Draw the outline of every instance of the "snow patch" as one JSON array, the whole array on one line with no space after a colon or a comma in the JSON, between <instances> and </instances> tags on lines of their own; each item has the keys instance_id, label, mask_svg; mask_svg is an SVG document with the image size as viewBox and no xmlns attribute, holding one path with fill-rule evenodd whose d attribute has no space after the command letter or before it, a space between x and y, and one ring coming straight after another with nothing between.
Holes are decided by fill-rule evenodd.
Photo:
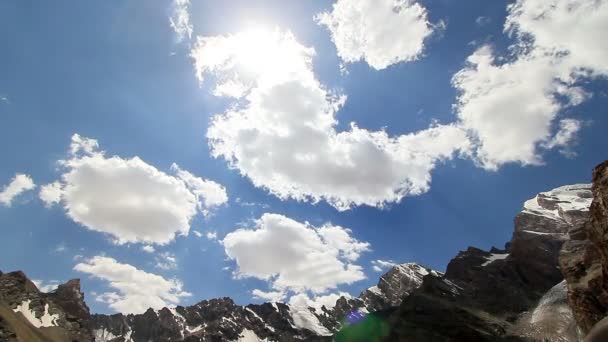
<instances>
[{"instance_id":1,"label":"snow patch","mask_svg":"<svg viewBox=\"0 0 608 342\"><path fill-rule=\"evenodd\" d=\"M333 334L330 331L322 325L318 319L308 308L292 306L290 305L289 307L291 314L294 323L297 328L310 330L320 336L329 336Z\"/></svg>"},{"instance_id":2,"label":"snow patch","mask_svg":"<svg viewBox=\"0 0 608 342\"><path fill-rule=\"evenodd\" d=\"M484 267L497 260L501 260L506 259L509 255L509 253L505 253L507 254L492 254L485 259L488 260L481 265L481 266L485 266Z\"/></svg>"},{"instance_id":3,"label":"snow patch","mask_svg":"<svg viewBox=\"0 0 608 342\"><path fill-rule=\"evenodd\" d=\"M556 220L562 220L563 218L561 213L569 211L588 211L592 201L591 184L574 184L560 187L546 192L541 193L524 203L524 208L523 212ZM548 208L542 205L542 201L550 203L552 208Z\"/></svg>"},{"instance_id":4,"label":"snow patch","mask_svg":"<svg viewBox=\"0 0 608 342\"><path fill-rule=\"evenodd\" d=\"M102 329L95 329L94 332L94 338L95 342L107 342L112 340L118 337L109 331L104 328Z\"/></svg>"},{"instance_id":5,"label":"snow patch","mask_svg":"<svg viewBox=\"0 0 608 342\"><path fill-rule=\"evenodd\" d=\"M265 342L269 340L265 339L260 339L254 331L247 329L243 329L243 330L240 337L239 338L238 342Z\"/></svg>"},{"instance_id":6,"label":"snow patch","mask_svg":"<svg viewBox=\"0 0 608 342\"><path fill-rule=\"evenodd\" d=\"M369 288L368 287L368 292L369 291L375 294L376 295L381 296L383 295L381 290L380 290L378 286L373 286Z\"/></svg>"},{"instance_id":7,"label":"snow patch","mask_svg":"<svg viewBox=\"0 0 608 342\"><path fill-rule=\"evenodd\" d=\"M44 313L40 318L36 317L35 313L30 307L31 300L27 300L22 302L23 303L13 310L15 312L21 312L24 317L36 328L45 327L57 326L57 320L59 319L59 315L55 314L51 315L48 310L50 305L45 304L45 308Z\"/></svg>"}]
</instances>

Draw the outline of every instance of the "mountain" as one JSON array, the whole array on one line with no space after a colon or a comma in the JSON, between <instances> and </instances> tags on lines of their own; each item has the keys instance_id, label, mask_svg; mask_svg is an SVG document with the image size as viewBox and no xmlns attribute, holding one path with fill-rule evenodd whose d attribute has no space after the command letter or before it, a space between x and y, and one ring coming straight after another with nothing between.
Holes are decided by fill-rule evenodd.
<instances>
[{"instance_id":1,"label":"mountain","mask_svg":"<svg viewBox=\"0 0 608 342\"><path fill-rule=\"evenodd\" d=\"M381 276L376 286L366 289L357 297L340 297L333 308L300 306L277 303L238 305L229 298L204 300L192 306L148 310L141 314L91 315L83 297L78 280L72 280L50 293L41 293L22 272L0 274L0 341L102 341L418 341L579 341L588 331L590 336L602 336L608 329L608 321L602 321L608 309L608 166L607 162L597 167L593 174L593 185L581 184L565 186L541 193L524 203L522 211L515 217L512 239L501 248L494 247L487 251L473 247L461 252L449 262L444 274L415 263L397 264Z\"/></svg>"}]
</instances>

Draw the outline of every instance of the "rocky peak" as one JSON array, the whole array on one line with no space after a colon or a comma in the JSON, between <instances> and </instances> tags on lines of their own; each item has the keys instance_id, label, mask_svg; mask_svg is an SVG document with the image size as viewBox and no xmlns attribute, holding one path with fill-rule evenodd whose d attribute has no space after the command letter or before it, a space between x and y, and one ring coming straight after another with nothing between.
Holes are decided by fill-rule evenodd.
<instances>
[{"instance_id":1,"label":"rocky peak","mask_svg":"<svg viewBox=\"0 0 608 342\"><path fill-rule=\"evenodd\" d=\"M21 271L0 275L0 304L8 309L3 315L16 315L12 317L3 317L8 321L14 323L5 327L6 331L11 330L18 337L17 331L24 331L21 329L50 328L55 329L56 334L70 336L71 340L86 341L93 341L90 328L90 319L89 310L80 291L80 285L79 280L73 280L60 286L54 291L48 294L40 292L32 281ZM31 334L42 334L38 331L30 331Z\"/></svg>"},{"instance_id":2,"label":"rocky peak","mask_svg":"<svg viewBox=\"0 0 608 342\"><path fill-rule=\"evenodd\" d=\"M421 286L423 277L434 271L416 263L403 263L395 266L381 276L377 286L370 287L362 292L359 298L363 300L364 305L369 312L379 311L391 307L397 306L401 303L402 299L414 290Z\"/></svg>"}]
</instances>

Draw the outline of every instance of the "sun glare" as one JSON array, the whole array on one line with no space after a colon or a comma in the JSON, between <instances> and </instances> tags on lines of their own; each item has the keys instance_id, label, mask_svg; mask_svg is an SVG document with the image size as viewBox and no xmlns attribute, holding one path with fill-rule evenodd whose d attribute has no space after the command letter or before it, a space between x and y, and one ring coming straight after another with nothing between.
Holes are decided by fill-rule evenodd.
<instances>
[{"instance_id":1,"label":"sun glare","mask_svg":"<svg viewBox=\"0 0 608 342\"><path fill-rule=\"evenodd\" d=\"M271 30L260 28L252 28L241 32L236 35L236 45L235 62L244 72L275 81L306 69L306 63L308 62L312 49L306 49L296 41L290 32L283 32L277 29Z\"/></svg>"}]
</instances>

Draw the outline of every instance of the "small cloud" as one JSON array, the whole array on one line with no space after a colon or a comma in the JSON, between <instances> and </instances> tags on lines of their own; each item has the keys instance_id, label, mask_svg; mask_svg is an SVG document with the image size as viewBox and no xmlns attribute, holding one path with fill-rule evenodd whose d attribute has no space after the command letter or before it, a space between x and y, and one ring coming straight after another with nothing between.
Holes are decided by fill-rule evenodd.
<instances>
[{"instance_id":1,"label":"small cloud","mask_svg":"<svg viewBox=\"0 0 608 342\"><path fill-rule=\"evenodd\" d=\"M273 302L278 302L282 301L285 297L286 296L285 292L281 291L275 291L265 292L261 290L255 288L252 292L253 298L256 299Z\"/></svg>"},{"instance_id":2,"label":"small cloud","mask_svg":"<svg viewBox=\"0 0 608 342\"><path fill-rule=\"evenodd\" d=\"M212 240L217 240L217 232L215 231L210 231L206 233L206 235L207 239Z\"/></svg>"},{"instance_id":3,"label":"small cloud","mask_svg":"<svg viewBox=\"0 0 608 342\"><path fill-rule=\"evenodd\" d=\"M203 234L200 232L196 230L192 230L192 233L196 236L200 238L200 236L201 238Z\"/></svg>"},{"instance_id":4,"label":"small cloud","mask_svg":"<svg viewBox=\"0 0 608 342\"><path fill-rule=\"evenodd\" d=\"M378 259L372 261L372 269L377 272L381 272L389 268L396 266L396 263L390 260L386 261L387 260L382 260Z\"/></svg>"},{"instance_id":5,"label":"small cloud","mask_svg":"<svg viewBox=\"0 0 608 342\"><path fill-rule=\"evenodd\" d=\"M481 27L486 25L490 23L491 22L491 18L484 16L479 16L475 21L477 25Z\"/></svg>"},{"instance_id":6,"label":"small cloud","mask_svg":"<svg viewBox=\"0 0 608 342\"><path fill-rule=\"evenodd\" d=\"M57 253L62 253L66 251L67 249L67 248L64 243L61 243L55 247L54 251Z\"/></svg>"},{"instance_id":7,"label":"small cloud","mask_svg":"<svg viewBox=\"0 0 608 342\"><path fill-rule=\"evenodd\" d=\"M36 186L32 179L30 175L17 173L8 185L5 185L3 191L0 192L0 204L5 206L10 207L14 199L21 194L27 191L34 189Z\"/></svg>"},{"instance_id":8,"label":"small cloud","mask_svg":"<svg viewBox=\"0 0 608 342\"><path fill-rule=\"evenodd\" d=\"M190 15L189 10L190 4L190 0L174 0L172 5L173 9L172 15L169 19L171 28L175 31L177 37L177 41L180 42L186 38L190 39L193 31L193 27L190 21Z\"/></svg>"},{"instance_id":9,"label":"small cloud","mask_svg":"<svg viewBox=\"0 0 608 342\"><path fill-rule=\"evenodd\" d=\"M159 254L158 254L156 258L156 263L155 267L156 267L163 270L172 270L177 269L178 265L177 264L177 260L174 254L173 254L169 252L164 252Z\"/></svg>"},{"instance_id":10,"label":"small cloud","mask_svg":"<svg viewBox=\"0 0 608 342\"><path fill-rule=\"evenodd\" d=\"M7 104L10 104L10 101L7 95L0 95L0 102Z\"/></svg>"},{"instance_id":11,"label":"small cloud","mask_svg":"<svg viewBox=\"0 0 608 342\"><path fill-rule=\"evenodd\" d=\"M149 245L146 245L141 247L141 250L148 253L152 253L155 252L155 248L153 246Z\"/></svg>"}]
</instances>

